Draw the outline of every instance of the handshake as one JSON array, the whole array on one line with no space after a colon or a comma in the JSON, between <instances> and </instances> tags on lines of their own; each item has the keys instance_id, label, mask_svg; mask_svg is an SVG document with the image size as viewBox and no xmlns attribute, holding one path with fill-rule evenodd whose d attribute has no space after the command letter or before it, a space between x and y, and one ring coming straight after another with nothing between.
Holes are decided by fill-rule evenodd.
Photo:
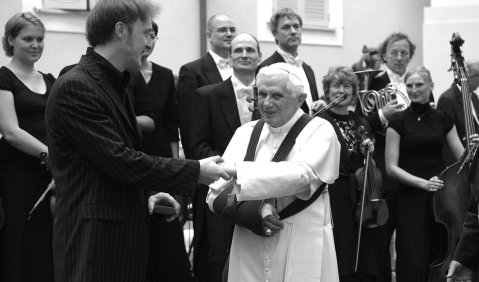
<instances>
[{"instance_id":1,"label":"handshake","mask_svg":"<svg viewBox=\"0 0 479 282\"><path fill-rule=\"evenodd\" d=\"M198 182L205 185L208 185L216 181L221 178L228 180L232 177L236 177L236 172L235 165L233 164L223 162L223 159L219 156L215 156L199 160L200 166L200 170ZM167 193L160 192L149 197L148 202L149 214L159 214L167 216L166 221L170 222L178 216L180 212L180 206L176 200L172 196Z\"/></svg>"}]
</instances>

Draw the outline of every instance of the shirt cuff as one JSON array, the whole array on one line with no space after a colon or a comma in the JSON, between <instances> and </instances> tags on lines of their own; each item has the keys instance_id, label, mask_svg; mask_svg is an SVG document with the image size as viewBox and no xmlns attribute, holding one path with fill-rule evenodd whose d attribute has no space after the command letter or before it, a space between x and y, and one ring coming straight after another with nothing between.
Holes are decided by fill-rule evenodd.
<instances>
[{"instance_id":1,"label":"shirt cuff","mask_svg":"<svg viewBox=\"0 0 479 282\"><path fill-rule=\"evenodd\" d=\"M382 109L379 109L378 112L379 118L383 127L387 127L388 125L388 121L384 115Z\"/></svg>"}]
</instances>

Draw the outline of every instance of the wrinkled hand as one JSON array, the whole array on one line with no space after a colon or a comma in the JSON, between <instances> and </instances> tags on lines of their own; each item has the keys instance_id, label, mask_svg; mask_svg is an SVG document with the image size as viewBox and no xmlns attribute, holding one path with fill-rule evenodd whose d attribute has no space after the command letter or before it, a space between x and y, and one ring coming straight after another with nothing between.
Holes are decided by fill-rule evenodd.
<instances>
[{"instance_id":1,"label":"wrinkled hand","mask_svg":"<svg viewBox=\"0 0 479 282\"><path fill-rule=\"evenodd\" d=\"M200 165L200 171L199 178L198 182L202 184L208 185L219 179L220 177L226 180L230 179L230 176L217 164L224 161L220 156L214 156L200 160L199 159Z\"/></svg>"},{"instance_id":2,"label":"wrinkled hand","mask_svg":"<svg viewBox=\"0 0 479 282\"><path fill-rule=\"evenodd\" d=\"M166 193L161 192L156 194L149 197L148 200L148 210L151 216L153 214L153 210L155 206L155 205L159 204L172 207L175 209L175 213L166 219L167 222L170 222L177 218L180 212L181 208L179 204L172 196L167 193Z\"/></svg>"},{"instance_id":3,"label":"wrinkled hand","mask_svg":"<svg viewBox=\"0 0 479 282\"><path fill-rule=\"evenodd\" d=\"M447 282L472 282L473 272L472 270L464 266L460 263L458 262L453 260L449 265L449 269L446 278L447 276Z\"/></svg>"},{"instance_id":4,"label":"wrinkled hand","mask_svg":"<svg viewBox=\"0 0 479 282\"><path fill-rule=\"evenodd\" d=\"M430 179L429 179L424 188L426 191L431 192L435 192L443 188L444 184L444 182L436 176L434 176Z\"/></svg>"},{"instance_id":5,"label":"wrinkled hand","mask_svg":"<svg viewBox=\"0 0 479 282\"><path fill-rule=\"evenodd\" d=\"M374 152L374 142L370 139L368 138L364 140L360 145L361 153L362 151L363 155L366 155L367 152L372 153Z\"/></svg>"},{"instance_id":6,"label":"wrinkled hand","mask_svg":"<svg viewBox=\"0 0 479 282\"><path fill-rule=\"evenodd\" d=\"M267 203L266 203L262 206L261 210L261 214L263 218L263 227L267 236L271 236L276 234L280 232L283 228L284 223L279 220L279 215L277 211L271 204Z\"/></svg>"},{"instance_id":7,"label":"wrinkled hand","mask_svg":"<svg viewBox=\"0 0 479 282\"><path fill-rule=\"evenodd\" d=\"M392 115L398 112L402 111L402 105L397 102L397 100L392 100L387 103L386 104L382 109L383 114L388 121Z\"/></svg>"},{"instance_id":8,"label":"wrinkled hand","mask_svg":"<svg viewBox=\"0 0 479 282\"><path fill-rule=\"evenodd\" d=\"M321 109L326 107L327 105L326 101L320 99L313 102L311 106L311 111L314 113L320 110Z\"/></svg>"}]
</instances>

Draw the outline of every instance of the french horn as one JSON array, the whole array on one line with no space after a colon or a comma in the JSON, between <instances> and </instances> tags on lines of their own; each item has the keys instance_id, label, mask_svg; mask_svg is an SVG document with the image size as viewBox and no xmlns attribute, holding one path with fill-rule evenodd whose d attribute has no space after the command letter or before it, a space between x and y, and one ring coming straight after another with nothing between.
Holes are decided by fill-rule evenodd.
<instances>
[{"instance_id":1,"label":"french horn","mask_svg":"<svg viewBox=\"0 0 479 282\"><path fill-rule=\"evenodd\" d=\"M355 72L358 78L359 83L357 93L362 112L366 116L370 113L378 110L384 107L389 101L396 100L401 106L401 110L406 109L410 104L410 100L405 94L401 92L395 84L390 83L382 89L377 91L375 90L369 90L369 85L372 79L382 71L380 70L365 70L361 71Z\"/></svg>"}]
</instances>

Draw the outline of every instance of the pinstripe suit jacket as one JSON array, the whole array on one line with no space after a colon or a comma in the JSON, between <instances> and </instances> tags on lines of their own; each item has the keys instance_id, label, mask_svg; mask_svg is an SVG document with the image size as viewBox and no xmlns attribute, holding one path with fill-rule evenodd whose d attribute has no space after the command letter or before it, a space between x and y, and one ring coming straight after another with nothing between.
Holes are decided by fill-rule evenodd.
<instances>
[{"instance_id":1,"label":"pinstripe suit jacket","mask_svg":"<svg viewBox=\"0 0 479 282\"><path fill-rule=\"evenodd\" d=\"M128 95L123 102L98 64L99 55L89 49L78 65L58 79L54 85L47 105L46 116L51 168L56 184L57 199L54 220L54 231L53 244L56 281L145 281L149 255L149 241L147 229L147 211L145 189L154 189L176 194L183 193L192 193L199 174L199 165L198 161L165 159L144 154L138 150L141 138Z\"/></svg>"}]
</instances>

